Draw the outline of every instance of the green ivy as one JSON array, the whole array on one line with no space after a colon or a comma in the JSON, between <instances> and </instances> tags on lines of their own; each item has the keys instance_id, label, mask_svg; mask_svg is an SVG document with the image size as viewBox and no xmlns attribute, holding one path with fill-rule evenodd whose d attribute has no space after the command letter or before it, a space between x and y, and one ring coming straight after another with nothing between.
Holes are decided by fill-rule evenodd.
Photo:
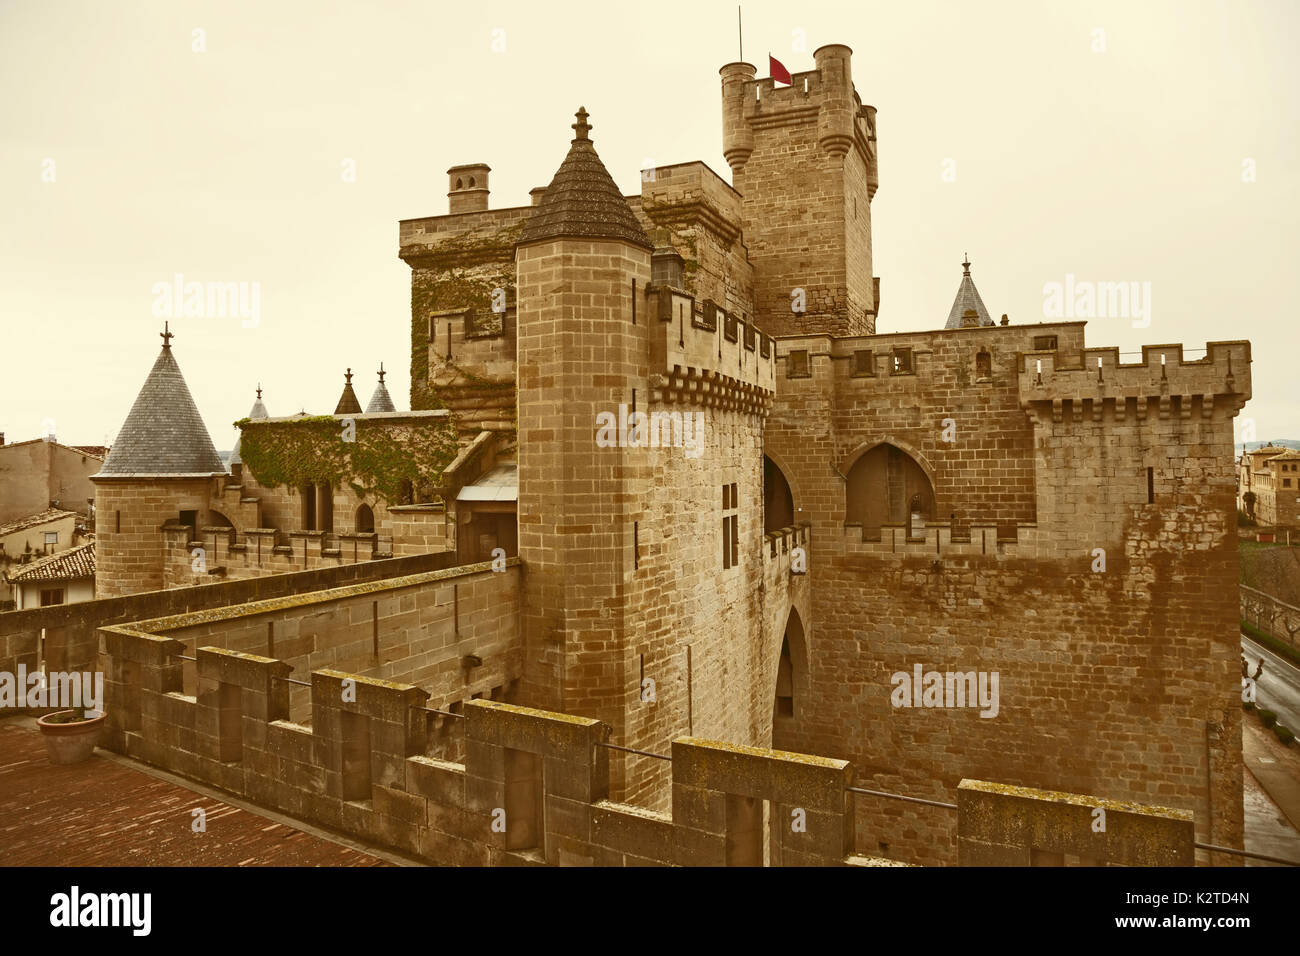
<instances>
[{"instance_id":1,"label":"green ivy","mask_svg":"<svg viewBox=\"0 0 1300 956\"><path fill-rule=\"evenodd\" d=\"M294 488L307 484L350 485L360 497L377 496L391 504L400 503L407 488L426 496L441 485L443 471L458 453L457 432L450 420L426 424L403 426L355 421L355 441L344 441L344 420L328 416L314 416L281 423L242 419L234 424L241 429L240 453L245 468L266 488L282 485Z\"/></svg>"},{"instance_id":2,"label":"green ivy","mask_svg":"<svg viewBox=\"0 0 1300 956\"><path fill-rule=\"evenodd\" d=\"M483 236L468 232L442 239L426 254L413 252L409 253L416 261L412 268L411 317L411 409L445 408L445 404L429 381L429 317L431 312L471 307L483 312L491 310L493 289L504 288L511 297L515 286L513 248L522 229L522 222Z\"/></svg>"}]
</instances>

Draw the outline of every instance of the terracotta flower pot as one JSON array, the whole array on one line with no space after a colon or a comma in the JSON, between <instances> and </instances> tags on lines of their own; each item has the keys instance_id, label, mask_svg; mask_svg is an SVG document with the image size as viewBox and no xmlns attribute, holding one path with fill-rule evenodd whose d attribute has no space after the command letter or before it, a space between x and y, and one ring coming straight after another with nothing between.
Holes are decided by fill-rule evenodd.
<instances>
[{"instance_id":1,"label":"terracotta flower pot","mask_svg":"<svg viewBox=\"0 0 1300 956\"><path fill-rule=\"evenodd\" d=\"M50 718L75 712L68 710L44 716L37 720L46 747L50 762L57 765L75 764L87 760L93 752L99 740L106 717L103 713L97 717L68 723L50 722Z\"/></svg>"}]
</instances>

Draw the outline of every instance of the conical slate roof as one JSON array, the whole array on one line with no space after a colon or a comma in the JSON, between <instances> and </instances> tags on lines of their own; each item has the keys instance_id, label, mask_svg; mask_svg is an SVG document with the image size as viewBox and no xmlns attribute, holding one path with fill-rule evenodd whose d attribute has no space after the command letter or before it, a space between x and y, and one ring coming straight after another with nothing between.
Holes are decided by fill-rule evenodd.
<instances>
[{"instance_id":1,"label":"conical slate roof","mask_svg":"<svg viewBox=\"0 0 1300 956\"><path fill-rule=\"evenodd\" d=\"M652 249L652 244L598 156L586 133L592 128L586 121L588 114L581 106L577 114L578 122L573 124L576 134L568 154L549 185L537 210L524 226L519 242L523 244L562 237L582 239L617 239Z\"/></svg>"},{"instance_id":2,"label":"conical slate roof","mask_svg":"<svg viewBox=\"0 0 1300 956\"><path fill-rule=\"evenodd\" d=\"M352 373L349 367L345 374L345 387L333 414L362 414L362 409L351 384Z\"/></svg>"},{"instance_id":3,"label":"conical slate roof","mask_svg":"<svg viewBox=\"0 0 1300 956\"><path fill-rule=\"evenodd\" d=\"M225 472L226 468L217 453L170 348L171 333L164 332L164 345L133 405L99 474L104 475L208 475Z\"/></svg>"},{"instance_id":4,"label":"conical slate roof","mask_svg":"<svg viewBox=\"0 0 1300 956\"><path fill-rule=\"evenodd\" d=\"M964 274L944 329L957 329L966 327L963 318L967 311L975 311L979 326L991 326L995 325L983 303L970 275L970 261L963 261Z\"/></svg>"},{"instance_id":5,"label":"conical slate roof","mask_svg":"<svg viewBox=\"0 0 1300 956\"><path fill-rule=\"evenodd\" d=\"M365 414L388 412L396 412L396 408L384 382L385 373L382 366L378 372L379 382L366 407Z\"/></svg>"},{"instance_id":6,"label":"conical slate roof","mask_svg":"<svg viewBox=\"0 0 1300 956\"><path fill-rule=\"evenodd\" d=\"M247 417L252 420L268 419L270 417L261 397L262 390L259 384L256 393L256 399ZM240 452L242 436L236 438L229 461L230 465L242 464L242 459Z\"/></svg>"}]
</instances>

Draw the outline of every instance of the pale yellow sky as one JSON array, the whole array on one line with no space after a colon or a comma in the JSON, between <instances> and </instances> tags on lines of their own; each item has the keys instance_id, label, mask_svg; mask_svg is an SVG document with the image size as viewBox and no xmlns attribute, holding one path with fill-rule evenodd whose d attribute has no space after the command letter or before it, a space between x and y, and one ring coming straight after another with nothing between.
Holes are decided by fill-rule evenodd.
<instances>
[{"instance_id":1,"label":"pale yellow sky","mask_svg":"<svg viewBox=\"0 0 1300 956\"><path fill-rule=\"evenodd\" d=\"M69 2L65 0L0 1L0 261L0 428L11 442L38 436L51 418L62 442L112 442L160 346L153 285L173 280L259 283L260 322L249 329L237 318L176 318L176 355L218 449L229 448L259 380L272 415L332 411L349 365L364 404L383 360L398 407L409 407L409 270L397 257L397 220L447 212L446 167L477 161L492 165L492 207L528 204L527 189L547 183L566 152L574 109L588 107L597 149L624 193L638 192L641 166L700 160L730 178L721 154L719 66L737 58L736 5L728 2L578 3ZM918 2L745 2L745 57L765 75L768 50L793 71L812 69L812 50L828 42L850 45L858 93L879 111L880 188L873 206L874 266L883 283L880 332L942 327L968 254L987 309L1017 322L1041 322L1047 282L1150 282L1151 326L1137 330L1127 318L1092 319L1087 342L1134 351L1142 344L1251 339L1255 397L1246 410L1260 438L1300 438L1296 377L1298 322L1287 297L1300 258L1296 43L1300 4L1281 2Z\"/></svg>"}]
</instances>

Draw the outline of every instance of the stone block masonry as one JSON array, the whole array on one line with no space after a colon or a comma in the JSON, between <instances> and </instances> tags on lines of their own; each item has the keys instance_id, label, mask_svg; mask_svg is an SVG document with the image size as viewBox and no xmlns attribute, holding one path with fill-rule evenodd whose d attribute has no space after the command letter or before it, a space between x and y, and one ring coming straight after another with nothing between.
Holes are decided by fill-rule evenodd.
<instances>
[{"instance_id":1,"label":"stone block masonry","mask_svg":"<svg viewBox=\"0 0 1300 956\"><path fill-rule=\"evenodd\" d=\"M298 674L328 668L382 681L396 680L421 686L439 711L481 695L500 698L519 676L521 643L518 637L519 565L517 557L503 571L493 571L490 562L139 622L131 626L137 632L162 635L181 646L185 657L195 657L199 648L218 648L235 653L273 656ZM312 693L305 687L283 683L287 718L302 724L312 721ZM202 666L186 660L181 668L182 690L191 696L202 691Z\"/></svg>"},{"instance_id":2,"label":"stone block masonry","mask_svg":"<svg viewBox=\"0 0 1300 956\"><path fill-rule=\"evenodd\" d=\"M770 455L789 470L799 506L814 531L811 624L806 628L808 699L774 739L788 749L848 755L870 787L951 802L957 780L967 777L1167 806L1193 814L1198 840L1236 847L1242 834L1239 671L1232 419L1250 394L1248 343L1210 343L1204 359L1186 360L1179 346L1149 346L1140 362L1121 363L1114 349L1084 349L1079 325L1043 325L841 339L777 339L779 355L808 352L809 377L783 379L765 436ZM904 450L933 484L934 515L919 534L909 525L884 526L876 542L848 520L865 450L882 443ZM950 814L939 809L868 799L858 802L858 844L920 863L954 862L959 849ZM890 677L920 664L927 670L999 673L1001 706L994 720L967 709L894 707ZM911 361L902 373L851 358L866 347L876 363L908 348ZM1042 336L1055 340L1055 349L1033 349ZM946 441L945 418L956 430Z\"/></svg>"},{"instance_id":3,"label":"stone block masonry","mask_svg":"<svg viewBox=\"0 0 1300 956\"><path fill-rule=\"evenodd\" d=\"M324 669L311 674L312 726L288 722L287 663L260 655L208 647L198 648L199 694L181 693L180 642L130 626L113 626L104 633L115 679L110 685L108 741L113 749L295 816L444 865L855 865L894 865L891 861L854 853L852 766L846 761L680 736L671 743L671 811L657 812L610 801L609 727L598 720L475 699L464 708L465 760L455 763L425 756L427 693L414 686ZM1093 798L965 780L955 815L964 864L1055 863L1054 853L1143 865L1184 865L1193 858L1190 815L1157 807L1123 806ZM1092 810L1101 806L1108 814L1108 833L1095 835Z\"/></svg>"}]
</instances>

